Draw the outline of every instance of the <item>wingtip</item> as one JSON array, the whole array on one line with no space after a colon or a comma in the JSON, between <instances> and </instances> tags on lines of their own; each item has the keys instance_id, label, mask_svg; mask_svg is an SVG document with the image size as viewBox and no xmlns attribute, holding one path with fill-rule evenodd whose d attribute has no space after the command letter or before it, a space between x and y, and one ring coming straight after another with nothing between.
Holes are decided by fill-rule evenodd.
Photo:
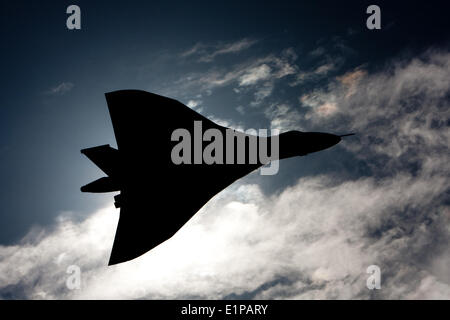
<instances>
[{"instance_id":1,"label":"wingtip","mask_svg":"<svg viewBox=\"0 0 450 320\"><path fill-rule=\"evenodd\" d=\"M108 266L111 266L116 264L118 262L114 262L112 258L112 256L110 256L110 258L108 262Z\"/></svg>"},{"instance_id":2,"label":"wingtip","mask_svg":"<svg viewBox=\"0 0 450 320\"><path fill-rule=\"evenodd\" d=\"M108 262L108 266L111 266L116 265L121 263L126 262L126 260L124 261L114 258L111 254L109 261Z\"/></svg>"}]
</instances>

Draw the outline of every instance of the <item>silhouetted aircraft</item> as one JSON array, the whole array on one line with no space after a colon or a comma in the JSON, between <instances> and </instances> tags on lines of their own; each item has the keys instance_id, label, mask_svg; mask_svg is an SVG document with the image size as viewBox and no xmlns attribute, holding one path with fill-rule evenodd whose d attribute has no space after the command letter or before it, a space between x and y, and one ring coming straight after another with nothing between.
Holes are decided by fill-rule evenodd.
<instances>
[{"instance_id":1,"label":"silhouetted aircraft","mask_svg":"<svg viewBox=\"0 0 450 320\"><path fill-rule=\"evenodd\" d=\"M109 263L111 265L131 260L145 253L173 236L191 217L215 195L235 181L269 162L258 158L256 162L250 160L250 143L245 144L246 155L244 163L230 163L196 164L195 141L192 154L182 154L187 159L192 160L191 164L187 163L175 164L172 156L173 148L181 142L172 140L174 130L181 128L195 136L195 123L201 122L203 133L212 128L225 135L231 130L215 123L176 100L139 90L122 90L105 94L116 138L118 150L106 145L80 150L107 175L82 187L80 191L95 193L121 191L114 198L116 207L120 209L120 216ZM279 151L278 159L301 156L328 148L340 142L342 136L325 133L290 131L278 135ZM258 141L264 141L270 146L273 142L273 137L257 137ZM233 159L238 159L237 142L234 148ZM256 136L241 133L248 141ZM209 142L201 141L200 152Z\"/></svg>"}]
</instances>

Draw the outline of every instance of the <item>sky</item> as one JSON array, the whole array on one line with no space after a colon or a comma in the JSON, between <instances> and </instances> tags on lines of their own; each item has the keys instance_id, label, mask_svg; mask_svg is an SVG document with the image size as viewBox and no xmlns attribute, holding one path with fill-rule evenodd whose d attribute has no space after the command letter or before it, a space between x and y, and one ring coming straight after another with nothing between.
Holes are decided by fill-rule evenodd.
<instances>
[{"instance_id":1,"label":"sky","mask_svg":"<svg viewBox=\"0 0 450 320\"><path fill-rule=\"evenodd\" d=\"M449 45L449 22L441 1L377 2L381 10L381 30L369 30L366 25L368 1L346 1L344 5L329 1L231 1L223 2L174 1L44 1L0 1L1 52L0 131L0 299L179 299L183 298L330 299L450 299L449 137L450 58ZM336 133L357 132L330 150L281 161L279 173L270 177L253 173L230 186L207 203L173 238L132 262L106 267L119 214L113 205L112 194L83 194L78 188L103 175L99 169L80 153L80 149L105 144L117 146L103 93L122 89L140 89L177 99L212 120L240 130L265 128ZM66 29L66 7L76 3L81 9L81 30ZM369 290L366 286L367 266L379 265L382 278L381 290ZM81 288L74 290L67 288L68 267L76 265L81 269ZM148 196L148 214L165 214L164 201Z\"/></svg>"}]
</instances>

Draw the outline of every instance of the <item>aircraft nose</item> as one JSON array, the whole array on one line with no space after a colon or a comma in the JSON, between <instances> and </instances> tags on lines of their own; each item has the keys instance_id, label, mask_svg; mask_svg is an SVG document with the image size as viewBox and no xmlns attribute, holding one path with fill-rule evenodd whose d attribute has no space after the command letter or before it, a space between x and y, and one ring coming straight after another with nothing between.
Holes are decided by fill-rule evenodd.
<instances>
[{"instance_id":1,"label":"aircraft nose","mask_svg":"<svg viewBox=\"0 0 450 320\"><path fill-rule=\"evenodd\" d=\"M331 147L335 145L341 141L341 137L338 136L333 134L325 133L323 137L322 136L323 145L325 146L324 149Z\"/></svg>"},{"instance_id":2,"label":"aircraft nose","mask_svg":"<svg viewBox=\"0 0 450 320\"><path fill-rule=\"evenodd\" d=\"M331 143L330 147L335 145L339 143L340 142L342 138L339 136L332 134L330 134L331 137L329 138Z\"/></svg>"},{"instance_id":3,"label":"aircraft nose","mask_svg":"<svg viewBox=\"0 0 450 320\"><path fill-rule=\"evenodd\" d=\"M311 141L314 142L310 145L314 148L310 152L315 152L329 148L335 145L341 141L341 137L338 136L333 134L326 133L314 132L315 133L310 133L311 135Z\"/></svg>"}]
</instances>

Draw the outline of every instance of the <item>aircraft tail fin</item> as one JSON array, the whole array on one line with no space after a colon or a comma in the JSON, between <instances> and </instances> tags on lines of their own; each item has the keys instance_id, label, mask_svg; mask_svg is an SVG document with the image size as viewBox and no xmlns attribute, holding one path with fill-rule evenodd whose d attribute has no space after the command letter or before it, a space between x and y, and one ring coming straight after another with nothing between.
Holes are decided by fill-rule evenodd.
<instances>
[{"instance_id":1,"label":"aircraft tail fin","mask_svg":"<svg viewBox=\"0 0 450 320\"><path fill-rule=\"evenodd\" d=\"M102 145L100 146L94 147L81 150L81 153L85 155L93 162L104 172L111 177L113 175L114 171L117 166L118 150L113 148L108 145Z\"/></svg>"}]
</instances>

